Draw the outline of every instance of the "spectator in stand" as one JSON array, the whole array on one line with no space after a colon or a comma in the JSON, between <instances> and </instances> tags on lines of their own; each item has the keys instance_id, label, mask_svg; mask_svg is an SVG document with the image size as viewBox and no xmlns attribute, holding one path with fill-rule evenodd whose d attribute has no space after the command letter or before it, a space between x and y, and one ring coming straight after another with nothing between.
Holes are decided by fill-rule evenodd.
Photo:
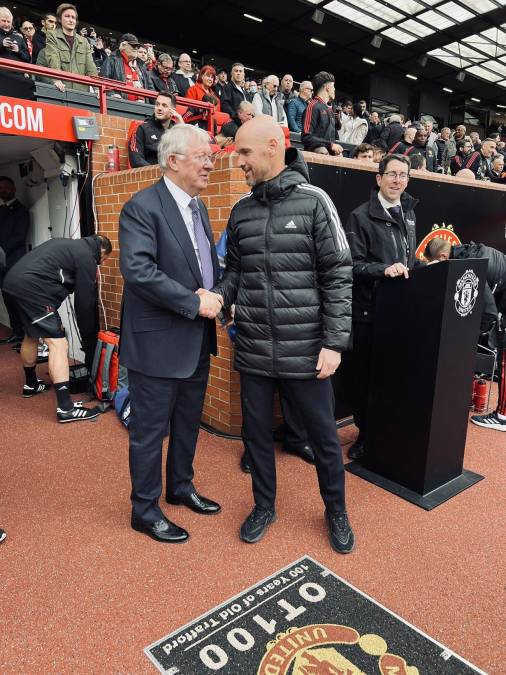
<instances>
[{"instance_id":1,"label":"spectator in stand","mask_svg":"<svg viewBox=\"0 0 506 675\"><path fill-rule=\"evenodd\" d=\"M138 50L138 57L142 62L147 71L151 74L151 73L156 62L156 59L152 50L152 45L148 44L141 44Z\"/></svg>"},{"instance_id":2,"label":"spectator in stand","mask_svg":"<svg viewBox=\"0 0 506 675\"><path fill-rule=\"evenodd\" d=\"M397 114L391 114L387 123L380 135L380 139L384 141L388 152L391 148L402 139L404 133L404 129L401 123L401 116Z\"/></svg>"},{"instance_id":3,"label":"spectator in stand","mask_svg":"<svg viewBox=\"0 0 506 675\"><path fill-rule=\"evenodd\" d=\"M172 76L173 68L173 61L170 55L166 53L160 53L158 58L150 73L151 88L157 91L168 91L171 93L178 94L177 86Z\"/></svg>"},{"instance_id":4,"label":"spectator in stand","mask_svg":"<svg viewBox=\"0 0 506 675\"><path fill-rule=\"evenodd\" d=\"M434 131L434 126L432 120L425 120L423 123L423 128L424 126L427 136L427 147L433 147L439 135Z\"/></svg>"},{"instance_id":5,"label":"spectator in stand","mask_svg":"<svg viewBox=\"0 0 506 675\"><path fill-rule=\"evenodd\" d=\"M466 180L476 180L476 177L474 173L469 169L461 169L455 174L455 178Z\"/></svg>"},{"instance_id":6,"label":"spectator in stand","mask_svg":"<svg viewBox=\"0 0 506 675\"><path fill-rule=\"evenodd\" d=\"M339 105L337 109L339 113L339 121L340 125L339 129L341 129L346 122L348 121L352 114L353 108L353 102L350 100L344 100L339 109Z\"/></svg>"},{"instance_id":7,"label":"spectator in stand","mask_svg":"<svg viewBox=\"0 0 506 675\"><path fill-rule=\"evenodd\" d=\"M368 120L362 117L362 107L360 103L353 104L351 113L343 124L339 132L339 141L355 145L359 145L363 143L368 131Z\"/></svg>"},{"instance_id":8,"label":"spectator in stand","mask_svg":"<svg viewBox=\"0 0 506 675\"><path fill-rule=\"evenodd\" d=\"M270 115L282 126L287 126L287 120L284 105L283 97L279 90L279 78L275 75L270 75L263 79L263 86L255 95L253 99L253 104L256 115Z\"/></svg>"},{"instance_id":9,"label":"spectator in stand","mask_svg":"<svg viewBox=\"0 0 506 675\"><path fill-rule=\"evenodd\" d=\"M445 156L446 148L448 142L450 138L451 132L450 128L446 127L443 127L433 146L436 153L437 166L438 170L442 170L443 173L447 173L448 167L444 167L443 162L443 157Z\"/></svg>"},{"instance_id":10,"label":"spectator in stand","mask_svg":"<svg viewBox=\"0 0 506 675\"><path fill-rule=\"evenodd\" d=\"M255 110L253 104L247 101L242 101L239 105L236 114L236 118L227 123L222 126L221 133L224 137L236 139L234 138L240 126L251 119L255 116Z\"/></svg>"},{"instance_id":11,"label":"spectator in stand","mask_svg":"<svg viewBox=\"0 0 506 675\"><path fill-rule=\"evenodd\" d=\"M228 81L228 73L226 69L222 68L217 73L217 79L215 87L215 91L221 100L224 88Z\"/></svg>"},{"instance_id":12,"label":"spectator in stand","mask_svg":"<svg viewBox=\"0 0 506 675\"><path fill-rule=\"evenodd\" d=\"M496 139L488 137L483 141L479 152L480 160L480 165L476 177L481 180L488 180L490 175L492 160L496 153Z\"/></svg>"},{"instance_id":13,"label":"spectator in stand","mask_svg":"<svg viewBox=\"0 0 506 675\"><path fill-rule=\"evenodd\" d=\"M246 91L247 100L252 103L254 98L254 97L258 91L258 87L257 82L253 79L249 81L249 87L247 93Z\"/></svg>"},{"instance_id":14,"label":"spectator in stand","mask_svg":"<svg viewBox=\"0 0 506 675\"><path fill-rule=\"evenodd\" d=\"M479 151L481 148L481 140L479 134L476 132L471 132L469 136L474 149L474 150Z\"/></svg>"},{"instance_id":15,"label":"spectator in stand","mask_svg":"<svg viewBox=\"0 0 506 675\"><path fill-rule=\"evenodd\" d=\"M182 53L179 57L178 62L178 70L174 73L172 77L176 85L177 90L181 96L185 97L188 90L191 87L195 84L195 78L190 55L186 53Z\"/></svg>"},{"instance_id":16,"label":"spectator in stand","mask_svg":"<svg viewBox=\"0 0 506 675\"><path fill-rule=\"evenodd\" d=\"M173 92L166 91L160 91L155 101L153 115L149 117L141 124L137 128L130 140L128 149L129 153L129 162L131 167L135 168L143 166L154 165L158 163L158 146L163 133L177 124L184 124L183 119L176 109L176 98Z\"/></svg>"},{"instance_id":17,"label":"spectator in stand","mask_svg":"<svg viewBox=\"0 0 506 675\"><path fill-rule=\"evenodd\" d=\"M373 157L373 162L378 163L387 155L387 150L385 142L379 139L372 143L373 151L374 152Z\"/></svg>"},{"instance_id":18,"label":"spectator in stand","mask_svg":"<svg viewBox=\"0 0 506 675\"><path fill-rule=\"evenodd\" d=\"M340 155L343 151L343 147L336 143L335 115L330 103L335 97L335 79L333 74L322 70L314 76L313 83L314 97L309 103L303 115L301 140L303 144L304 150L323 154Z\"/></svg>"},{"instance_id":19,"label":"spectator in stand","mask_svg":"<svg viewBox=\"0 0 506 675\"><path fill-rule=\"evenodd\" d=\"M0 58L8 59L26 62L30 62L30 55L22 35L13 29L13 15L7 7L0 7Z\"/></svg>"},{"instance_id":20,"label":"spectator in stand","mask_svg":"<svg viewBox=\"0 0 506 675\"><path fill-rule=\"evenodd\" d=\"M456 155L457 151L457 141L465 139L466 135L466 127L463 125L459 125L449 139L446 146L442 160L443 166L446 167L450 167L451 159Z\"/></svg>"},{"instance_id":21,"label":"spectator in stand","mask_svg":"<svg viewBox=\"0 0 506 675\"><path fill-rule=\"evenodd\" d=\"M233 63L231 71L231 81L223 87L221 102L222 111L227 113L237 122L236 112L239 105L242 101L248 101L247 97L243 87L244 77L244 66L240 63Z\"/></svg>"},{"instance_id":22,"label":"spectator in stand","mask_svg":"<svg viewBox=\"0 0 506 675\"><path fill-rule=\"evenodd\" d=\"M360 116L369 122L370 117L370 113L367 110L367 102L363 99L359 101L360 109L361 107L361 112Z\"/></svg>"},{"instance_id":23,"label":"spectator in stand","mask_svg":"<svg viewBox=\"0 0 506 675\"><path fill-rule=\"evenodd\" d=\"M144 65L138 58L138 48L141 44L135 35L127 33L121 36L118 50L108 57L102 66L101 75L105 78L111 79L123 82L134 89L152 89L151 78ZM134 93L130 94L116 92L112 91L110 95L117 98L123 98L132 101L144 102L145 98Z\"/></svg>"},{"instance_id":24,"label":"spectator in stand","mask_svg":"<svg viewBox=\"0 0 506 675\"><path fill-rule=\"evenodd\" d=\"M287 109L287 116L288 126L291 131L300 133L302 130L302 121L303 115L307 107L309 101L312 97L313 91L313 87L311 81L304 81L300 84L299 91L299 95L294 97L289 101Z\"/></svg>"},{"instance_id":25,"label":"spectator in stand","mask_svg":"<svg viewBox=\"0 0 506 675\"><path fill-rule=\"evenodd\" d=\"M425 126L421 126L416 132L412 151L408 153L410 157L417 155L422 155L426 161L426 169L430 172L435 172L437 167L435 150L432 147L428 145L428 138Z\"/></svg>"},{"instance_id":26,"label":"spectator in stand","mask_svg":"<svg viewBox=\"0 0 506 675\"><path fill-rule=\"evenodd\" d=\"M411 168L412 170L427 171L427 162L425 156L419 153L414 153L410 156Z\"/></svg>"},{"instance_id":27,"label":"spectator in stand","mask_svg":"<svg viewBox=\"0 0 506 675\"><path fill-rule=\"evenodd\" d=\"M189 88L186 93L186 98L211 103L214 107L214 112L221 112L220 100L213 88L216 81L216 72L213 66L209 65L204 65L200 70L198 75L196 84ZM186 124L195 124L206 131L208 127L207 120L207 113L201 109L192 108L190 107L183 117Z\"/></svg>"},{"instance_id":28,"label":"spectator in stand","mask_svg":"<svg viewBox=\"0 0 506 675\"><path fill-rule=\"evenodd\" d=\"M378 112L374 111L369 115L368 126L368 132L365 141L368 143L372 143L380 138L382 132L384 128L384 126L379 116Z\"/></svg>"},{"instance_id":29,"label":"spectator in stand","mask_svg":"<svg viewBox=\"0 0 506 675\"><path fill-rule=\"evenodd\" d=\"M49 68L89 76L96 76L98 71L93 59L92 50L88 40L76 33L76 27L78 15L76 7L71 4L64 3L59 5L56 11L58 25L56 29L46 33L45 59ZM89 86L68 81L64 82L59 79L52 79L53 84L59 91L63 92L67 89L89 91Z\"/></svg>"},{"instance_id":30,"label":"spectator in stand","mask_svg":"<svg viewBox=\"0 0 506 675\"><path fill-rule=\"evenodd\" d=\"M389 149L388 154L399 154L407 156L413 151L414 145L414 141L417 131L416 127L411 126L403 129L403 133L402 138L398 141Z\"/></svg>"},{"instance_id":31,"label":"spectator in stand","mask_svg":"<svg viewBox=\"0 0 506 675\"><path fill-rule=\"evenodd\" d=\"M283 103L285 111L285 114L287 114L288 105L291 100L297 98L297 94L293 89L294 83L293 76L289 74L285 74L281 80L280 85L280 93L283 99Z\"/></svg>"},{"instance_id":32,"label":"spectator in stand","mask_svg":"<svg viewBox=\"0 0 506 675\"><path fill-rule=\"evenodd\" d=\"M36 63L39 52L46 47L46 34L47 32L55 29L57 20L55 15L51 13L46 13L41 20L41 29L36 31L33 38L33 43L32 62Z\"/></svg>"},{"instance_id":33,"label":"spectator in stand","mask_svg":"<svg viewBox=\"0 0 506 675\"><path fill-rule=\"evenodd\" d=\"M470 169L476 177L481 165L480 153L474 150L471 142L468 138L464 138L457 141L456 148L456 153L450 162L450 171L452 175L456 175L461 169Z\"/></svg>"},{"instance_id":34,"label":"spectator in stand","mask_svg":"<svg viewBox=\"0 0 506 675\"><path fill-rule=\"evenodd\" d=\"M98 70L100 75L103 64L109 55L106 50L104 46L104 42L102 37L98 36L92 48L93 50L93 59Z\"/></svg>"},{"instance_id":35,"label":"spectator in stand","mask_svg":"<svg viewBox=\"0 0 506 675\"><path fill-rule=\"evenodd\" d=\"M354 160L355 159L366 162L374 162L374 149L372 145L366 143L362 143L364 144L357 145L354 149L351 156Z\"/></svg>"},{"instance_id":36,"label":"spectator in stand","mask_svg":"<svg viewBox=\"0 0 506 675\"><path fill-rule=\"evenodd\" d=\"M32 22L26 19L22 21L20 29L21 34L23 37L27 50L29 54L31 63L35 63L37 54L34 58L34 42L35 28Z\"/></svg>"},{"instance_id":37,"label":"spectator in stand","mask_svg":"<svg viewBox=\"0 0 506 675\"><path fill-rule=\"evenodd\" d=\"M493 157L491 164L489 175L491 182L504 184L506 181L506 174L504 171L505 162L504 161L504 156L500 153Z\"/></svg>"}]
</instances>

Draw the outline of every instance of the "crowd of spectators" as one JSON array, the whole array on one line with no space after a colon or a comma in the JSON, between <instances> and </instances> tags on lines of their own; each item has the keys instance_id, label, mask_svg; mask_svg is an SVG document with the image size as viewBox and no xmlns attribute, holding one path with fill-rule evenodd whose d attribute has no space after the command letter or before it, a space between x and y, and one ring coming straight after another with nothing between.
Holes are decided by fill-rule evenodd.
<instances>
[{"instance_id":1,"label":"crowd of spectators","mask_svg":"<svg viewBox=\"0 0 506 675\"><path fill-rule=\"evenodd\" d=\"M223 113L215 130L224 145L223 139L233 140L238 127L254 115L267 114L293 133L300 133L304 149L331 155L349 154L360 161L379 162L388 152L409 156L413 169L462 176L502 183L506 182L504 167L505 145L497 132L482 140L476 131L467 134L465 125L458 125L454 131L446 127L436 131L431 120L410 121L399 114L384 116L377 111L367 111L367 101L337 100L333 74L321 71L311 81L302 81L296 91L293 75L270 74L258 82L246 78L243 63L233 63L229 74L226 69L216 70L212 64L197 66L187 52L174 56L164 52L156 54L153 43L142 43L133 33L126 33L118 39L100 37L92 26L79 26L77 7L66 2L42 17L39 26L28 18L20 18L15 29L13 16L6 7L0 7L0 57L21 60L68 72L117 80L132 88L132 93L109 91L108 95L143 102L148 100L134 89L147 89L211 103L216 113ZM207 129L206 111L189 106L183 120ZM58 79L41 78L63 92L67 88L89 90L86 85Z\"/></svg>"}]
</instances>

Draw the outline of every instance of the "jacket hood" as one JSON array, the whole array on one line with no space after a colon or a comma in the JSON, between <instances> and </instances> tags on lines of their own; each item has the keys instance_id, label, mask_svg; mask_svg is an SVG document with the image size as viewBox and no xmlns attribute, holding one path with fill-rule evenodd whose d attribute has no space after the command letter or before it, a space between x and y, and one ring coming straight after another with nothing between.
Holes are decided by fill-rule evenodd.
<instances>
[{"instance_id":1,"label":"jacket hood","mask_svg":"<svg viewBox=\"0 0 506 675\"><path fill-rule=\"evenodd\" d=\"M83 239L90 248L95 259L98 264L100 260L100 248L99 243L93 234L92 236L84 237Z\"/></svg>"},{"instance_id":2,"label":"jacket hood","mask_svg":"<svg viewBox=\"0 0 506 675\"><path fill-rule=\"evenodd\" d=\"M309 182L309 174L307 165L300 152L295 148L288 148L285 153L285 161L287 165L281 173L269 180L261 183L253 187L252 192L253 197L259 201L263 202L276 201L282 199L297 185L301 183Z\"/></svg>"}]
</instances>

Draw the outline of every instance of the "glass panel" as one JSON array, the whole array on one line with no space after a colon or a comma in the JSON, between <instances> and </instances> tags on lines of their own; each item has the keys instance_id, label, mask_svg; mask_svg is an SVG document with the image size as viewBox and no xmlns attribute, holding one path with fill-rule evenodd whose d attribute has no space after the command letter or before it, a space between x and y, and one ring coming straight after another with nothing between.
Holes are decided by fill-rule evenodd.
<instances>
[{"instance_id":1,"label":"glass panel","mask_svg":"<svg viewBox=\"0 0 506 675\"><path fill-rule=\"evenodd\" d=\"M489 60L480 65L484 66L482 67L487 67L493 73L497 73L503 76L506 76L506 64L501 62L497 60Z\"/></svg>"},{"instance_id":2,"label":"glass panel","mask_svg":"<svg viewBox=\"0 0 506 675\"><path fill-rule=\"evenodd\" d=\"M427 27L420 23L411 19L410 19L399 24L398 25L399 28L404 28L417 35L421 37L424 37L434 33L435 32L432 28Z\"/></svg>"},{"instance_id":3,"label":"glass panel","mask_svg":"<svg viewBox=\"0 0 506 675\"><path fill-rule=\"evenodd\" d=\"M496 75L488 70L485 69L479 66L472 66L468 68L467 67L466 71L476 76L491 82L496 82L501 79L501 75Z\"/></svg>"},{"instance_id":4,"label":"glass panel","mask_svg":"<svg viewBox=\"0 0 506 675\"><path fill-rule=\"evenodd\" d=\"M444 13L459 22L463 22L468 20L474 17L475 15L459 5L454 2L446 2L436 7L439 11Z\"/></svg>"},{"instance_id":5,"label":"glass panel","mask_svg":"<svg viewBox=\"0 0 506 675\"><path fill-rule=\"evenodd\" d=\"M449 27L455 25L455 22L444 16L443 16L432 10L430 10L417 15L417 19L423 20L426 23L438 29L444 29Z\"/></svg>"},{"instance_id":6,"label":"glass panel","mask_svg":"<svg viewBox=\"0 0 506 675\"><path fill-rule=\"evenodd\" d=\"M357 11L367 12L372 15L389 23L394 23L405 18L404 15L374 0L362 0L362 2L358 2L355 0L348 0L349 4L353 5ZM334 10L333 6L338 3L331 2L323 8L330 11Z\"/></svg>"},{"instance_id":7,"label":"glass panel","mask_svg":"<svg viewBox=\"0 0 506 675\"><path fill-rule=\"evenodd\" d=\"M381 34L393 40L402 44L407 44L415 41L419 38L408 34L403 31L393 27L392 27L385 30L381 31Z\"/></svg>"},{"instance_id":8,"label":"glass panel","mask_svg":"<svg viewBox=\"0 0 506 675\"><path fill-rule=\"evenodd\" d=\"M475 10L480 13L488 12L497 9L497 5L489 0L460 0L461 3Z\"/></svg>"},{"instance_id":9,"label":"glass panel","mask_svg":"<svg viewBox=\"0 0 506 675\"><path fill-rule=\"evenodd\" d=\"M324 7L325 9L338 16L343 17L361 26L364 26L373 30L378 30L386 26L385 22L380 21L366 15L356 9L335 0Z\"/></svg>"},{"instance_id":10,"label":"glass panel","mask_svg":"<svg viewBox=\"0 0 506 675\"><path fill-rule=\"evenodd\" d=\"M464 59L461 59L459 56L451 54L447 52L437 49L437 50L428 51L428 55L442 62L459 69L468 67L472 65L472 63Z\"/></svg>"},{"instance_id":11,"label":"glass panel","mask_svg":"<svg viewBox=\"0 0 506 675\"><path fill-rule=\"evenodd\" d=\"M385 0L388 4L393 6L409 15L415 14L415 13L423 10L424 6L414 0Z\"/></svg>"}]
</instances>

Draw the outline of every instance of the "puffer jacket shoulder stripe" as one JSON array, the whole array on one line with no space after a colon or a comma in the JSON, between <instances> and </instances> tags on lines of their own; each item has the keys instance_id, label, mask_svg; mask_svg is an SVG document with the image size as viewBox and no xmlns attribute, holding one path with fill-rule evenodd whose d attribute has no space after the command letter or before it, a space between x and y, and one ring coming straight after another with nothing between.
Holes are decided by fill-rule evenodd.
<instances>
[{"instance_id":1,"label":"puffer jacket shoulder stripe","mask_svg":"<svg viewBox=\"0 0 506 675\"><path fill-rule=\"evenodd\" d=\"M329 213L332 226L334 227L335 233L335 237L338 250L343 251L349 249L349 247L343 227L334 204L325 191L313 185L305 183L301 183L297 187L298 190L317 196L323 204L325 211Z\"/></svg>"}]
</instances>

